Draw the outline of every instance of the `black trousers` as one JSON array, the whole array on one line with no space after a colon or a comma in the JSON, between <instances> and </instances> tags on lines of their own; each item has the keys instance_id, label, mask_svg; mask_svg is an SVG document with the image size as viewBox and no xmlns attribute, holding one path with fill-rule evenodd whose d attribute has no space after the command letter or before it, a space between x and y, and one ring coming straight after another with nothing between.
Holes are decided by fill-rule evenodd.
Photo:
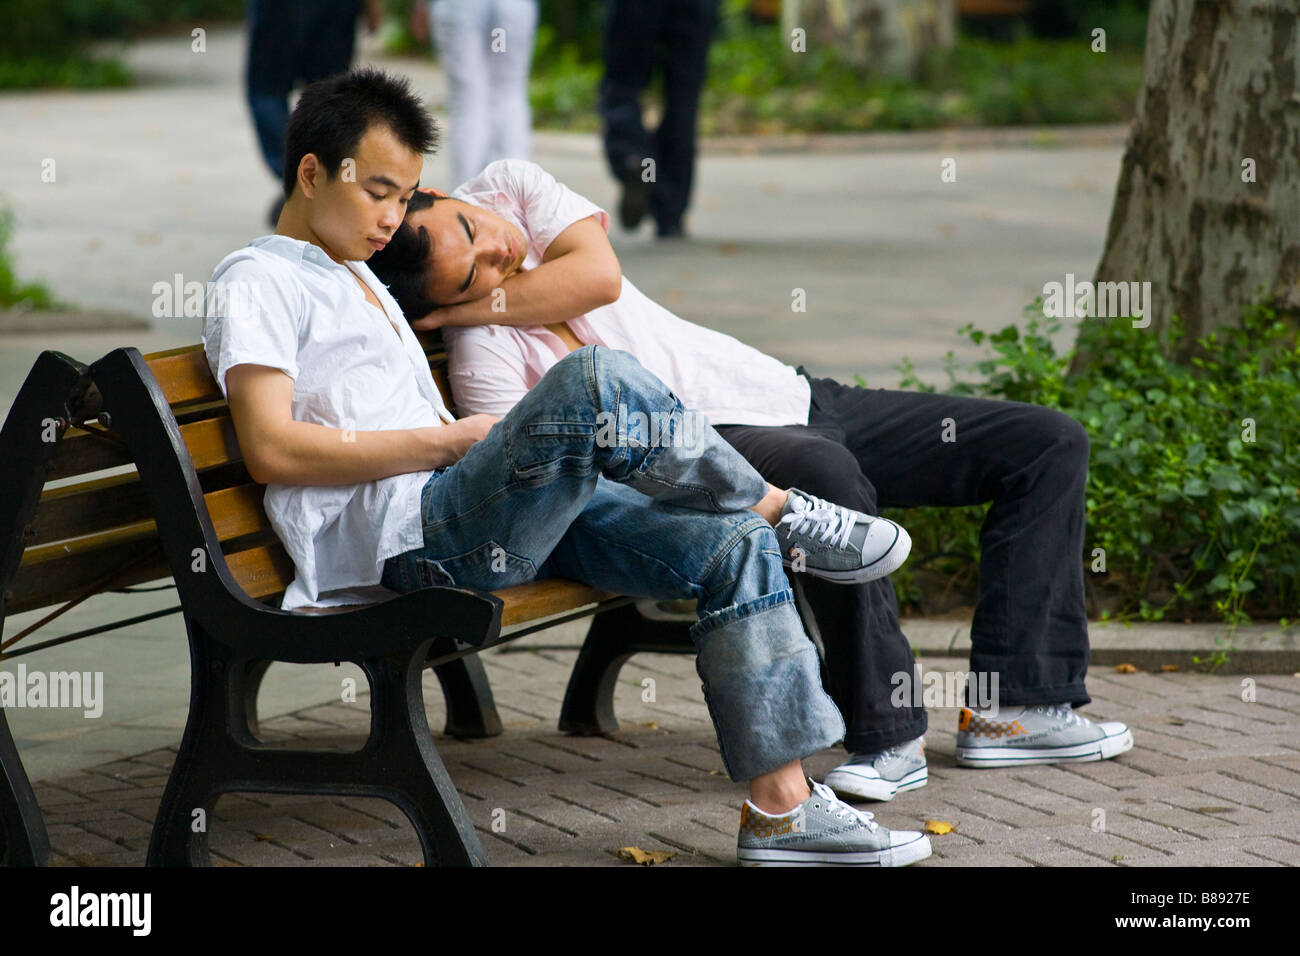
<instances>
[{"instance_id":1,"label":"black trousers","mask_svg":"<svg viewBox=\"0 0 1300 956\"><path fill-rule=\"evenodd\" d=\"M766 427L729 425L716 429L771 483L804 491L874 516L883 507L956 506L993 502L982 528L978 600L972 624L971 671L998 674L1000 705L1070 702L1079 707L1089 702L1084 686L1089 653L1083 589L1084 494L1089 451L1087 433L1077 421L1055 410L1025 403L847 386L826 378L810 378L810 420L807 426ZM826 650L825 684L845 718L849 752L874 752L922 735L928 725L923 707L892 705L896 674L914 675L914 658L900 626L894 589L888 578L847 587L802 574L801 582Z\"/></svg>"},{"instance_id":2,"label":"black trousers","mask_svg":"<svg viewBox=\"0 0 1300 956\"><path fill-rule=\"evenodd\" d=\"M245 75L246 93L264 160L277 179L283 178L285 135L289 114L288 99L296 83L308 84L348 70L353 56L357 26L363 0L246 0L249 39Z\"/></svg>"},{"instance_id":3,"label":"black trousers","mask_svg":"<svg viewBox=\"0 0 1300 956\"><path fill-rule=\"evenodd\" d=\"M600 88L599 107L605 127L604 143L610 170L619 180L629 168L641 173L643 159L654 159L655 176L649 197L649 209L660 227L679 225L689 203L695 160L698 101L706 76L708 50L717 19L718 0L606 0L604 32L605 73ZM665 110L658 128L650 135L642 124L640 98L657 66L663 69Z\"/></svg>"}]
</instances>

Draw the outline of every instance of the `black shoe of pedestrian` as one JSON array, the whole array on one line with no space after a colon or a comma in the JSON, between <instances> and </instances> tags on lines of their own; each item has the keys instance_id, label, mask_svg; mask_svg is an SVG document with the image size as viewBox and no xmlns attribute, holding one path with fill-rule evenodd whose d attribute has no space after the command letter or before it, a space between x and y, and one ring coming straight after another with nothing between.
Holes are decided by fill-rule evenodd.
<instances>
[{"instance_id":1,"label":"black shoe of pedestrian","mask_svg":"<svg viewBox=\"0 0 1300 956\"><path fill-rule=\"evenodd\" d=\"M657 238L662 240L665 239L684 239L686 236L681 220L674 223L660 223L657 227Z\"/></svg>"},{"instance_id":2,"label":"black shoe of pedestrian","mask_svg":"<svg viewBox=\"0 0 1300 956\"><path fill-rule=\"evenodd\" d=\"M648 184L642 180L640 168L630 168L624 174L622 180L622 195L619 208L620 222L625 230L634 230L640 224L648 209Z\"/></svg>"},{"instance_id":3,"label":"black shoe of pedestrian","mask_svg":"<svg viewBox=\"0 0 1300 956\"><path fill-rule=\"evenodd\" d=\"M277 227L279 218L285 201L282 196L276 198L271 205L268 217L270 226L273 231Z\"/></svg>"}]
</instances>

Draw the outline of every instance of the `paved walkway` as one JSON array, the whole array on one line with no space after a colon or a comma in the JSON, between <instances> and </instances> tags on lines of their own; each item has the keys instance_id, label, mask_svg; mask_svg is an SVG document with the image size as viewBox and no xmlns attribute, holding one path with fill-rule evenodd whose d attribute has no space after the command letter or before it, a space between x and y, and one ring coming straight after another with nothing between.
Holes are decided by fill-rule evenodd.
<instances>
[{"instance_id":1,"label":"paved walkway","mask_svg":"<svg viewBox=\"0 0 1300 956\"><path fill-rule=\"evenodd\" d=\"M953 832L931 837L935 856L919 865L1075 866L1300 866L1300 678L1264 675L1253 680L1253 702L1243 701L1243 678L1182 673L1126 674L1095 667L1089 678L1092 719L1123 719L1134 728L1136 749L1114 760L1082 765L977 771L953 764L955 709L933 709L927 741L931 782L886 804L862 805L890 828L922 828L929 819L951 823ZM490 740L459 741L437 736L437 746L471 814L492 862L498 865L611 865L624 845L677 852L667 866L733 865L742 788L726 778L690 656L638 654L624 666L615 701L622 728L613 738L568 737L555 731L562 693L576 653L577 639L557 639L551 631L483 655L506 731ZM421 859L414 831L399 810L382 800L250 794L220 798L210 838L216 865L415 865ZM56 865L143 865L153 819L175 748L165 747L35 784L37 796L47 815ZM264 722L267 742L343 749L360 745L368 722L367 697L358 693L358 703L326 703ZM427 672L424 685L430 724L441 728L444 713L438 682ZM818 779L836 765L843 751L833 748L808 758L806 768ZM956 658L924 658L926 670L961 670L967 662ZM656 703L642 703L642 679L655 679ZM334 686L351 671L330 669Z\"/></svg>"}]
</instances>

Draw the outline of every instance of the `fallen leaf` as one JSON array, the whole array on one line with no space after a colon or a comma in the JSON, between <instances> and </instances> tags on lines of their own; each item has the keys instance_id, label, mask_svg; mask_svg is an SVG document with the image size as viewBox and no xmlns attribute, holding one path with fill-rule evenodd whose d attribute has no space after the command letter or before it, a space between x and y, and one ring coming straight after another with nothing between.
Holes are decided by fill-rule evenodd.
<instances>
[{"instance_id":1,"label":"fallen leaf","mask_svg":"<svg viewBox=\"0 0 1300 956\"><path fill-rule=\"evenodd\" d=\"M653 850L647 851L635 846L630 846L619 848L618 858L643 865L651 865L666 862L676 856L676 851Z\"/></svg>"},{"instance_id":2,"label":"fallen leaf","mask_svg":"<svg viewBox=\"0 0 1300 956\"><path fill-rule=\"evenodd\" d=\"M254 834L256 840L263 842L270 842L274 839L270 835L259 833Z\"/></svg>"},{"instance_id":3,"label":"fallen leaf","mask_svg":"<svg viewBox=\"0 0 1300 956\"><path fill-rule=\"evenodd\" d=\"M932 834L939 835L945 834L953 830L953 825L945 821L935 820L927 820L925 823L925 832Z\"/></svg>"},{"instance_id":4,"label":"fallen leaf","mask_svg":"<svg viewBox=\"0 0 1300 956\"><path fill-rule=\"evenodd\" d=\"M642 726L646 727L653 730L660 730L659 725L653 721L643 722Z\"/></svg>"},{"instance_id":5,"label":"fallen leaf","mask_svg":"<svg viewBox=\"0 0 1300 956\"><path fill-rule=\"evenodd\" d=\"M1116 673L1126 674L1137 673L1138 669L1136 666L1130 663L1120 663L1113 668Z\"/></svg>"},{"instance_id":6,"label":"fallen leaf","mask_svg":"<svg viewBox=\"0 0 1300 956\"><path fill-rule=\"evenodd\" d=\"M1187 722L1180 718L1172 716L1164 718L1164 722L1170 725L1177 726L1184 726Z\"/></svg>"},{"instance_id":7,"label":"fallen leaf","mask_svg":"<svg viewBox=\"0 0 1300 956\"><path fill-rule=\"evenodd\" d=\"M1176 664L1163 664L1161 667L1162 672L1176 672L1180 671L1180 666Z\"/></svg>"}]
</instances>

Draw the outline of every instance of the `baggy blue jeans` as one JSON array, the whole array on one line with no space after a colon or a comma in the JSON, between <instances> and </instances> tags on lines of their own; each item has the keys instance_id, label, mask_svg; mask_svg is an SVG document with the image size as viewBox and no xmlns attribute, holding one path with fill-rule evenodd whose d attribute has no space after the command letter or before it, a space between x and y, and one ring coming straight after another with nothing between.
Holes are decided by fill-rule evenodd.
<instances>
[{"instance_id":1,"label":"baggy blue jeans","mask_svg":"<svg viewBox=\"0 0 1300 956\"><path fill-rule=\"evenodd\" d=\"M845 734L842 716L822 687L818 653L802 628L772 526L748 508L766 494L766 481L706 424L687 442L691 415L673 393L628 353L590 345L566 356L457 463L434 473L423 488L424 546L387 560L382 583L400 592L440 584L494 590L550 575L564 576L627 595L657 598L697 598L699 618L690 631L698 650L697 667L728 775L742 782L837 743Z\"/></svg>"}]
</instances>

